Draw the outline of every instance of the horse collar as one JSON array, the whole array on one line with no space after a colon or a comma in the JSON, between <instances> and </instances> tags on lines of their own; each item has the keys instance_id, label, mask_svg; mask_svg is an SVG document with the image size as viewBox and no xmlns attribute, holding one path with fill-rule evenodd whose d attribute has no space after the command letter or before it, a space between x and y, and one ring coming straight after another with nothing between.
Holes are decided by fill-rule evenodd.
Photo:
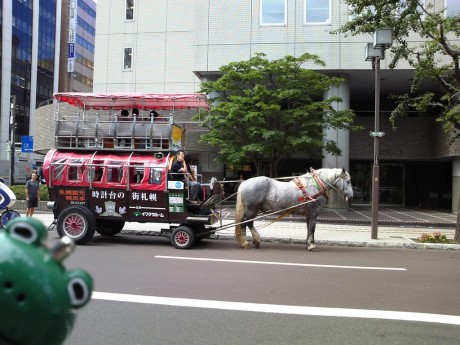
<instances>
[{"instance_id":1,"label":"horse collar","mask_svg":"<svg viewBox=\"0 0 460 345\"><path fill-rule=\"evenodd\" d=\"M302 191L302 196L298 198L300 203L304 202L307 200L313 201L317 199L319 196L323 195L328 199L329 199L328 192L327 194L328 190L327 188L319 177L315 172L316 171L312 170L311 175L313 177L313 181L316 185L319 190L316 194L312 195L308 195L308 194L303 183L302 182L299 177L295 177L292 181L296 186L296 187ZM305 179L305 185L307 184Z\"/></svg>"},{"instance_id":2,"label":"horse collar","mask_svg":"<svg viewBox=\"0 0 460 345\"><path fill-rule=\"evenodd\" d=\"M324 195L326 199L329 199L328 190L328 189L320 178L317 174L315 170L312 168L310 168L310 174L312 175L313 179L319 190L319 192L313 196L311 197L315 199L318 197L322 195Z\"/></svg>"}]
</instances>

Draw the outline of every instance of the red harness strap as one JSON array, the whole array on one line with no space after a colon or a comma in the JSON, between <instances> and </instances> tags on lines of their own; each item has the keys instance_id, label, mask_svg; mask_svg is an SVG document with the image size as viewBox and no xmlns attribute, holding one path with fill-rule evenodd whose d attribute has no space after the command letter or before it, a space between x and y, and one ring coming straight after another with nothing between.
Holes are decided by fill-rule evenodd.
<instances>
[{"instance_id":1,"label":"red harness strap","mask_svg":"<svg viewBox=\"0 0 460 345\"><path fill-rule=\"evenodd\" d=\"M315 199L320 196L323 195L327 198L325 199L329 199L328 192L327 194L328 190L326 186L325 186L323 182L318 176L313 168L311 168L310 171L311 174L319 189L319 192L312 196L311 198Z\"/></svg>"},{"instance_id":2,"label":"red harness strap","mask_svg":"<svg viewBox=\"0 0 460 345\"><path fill-rule=\"evenodd\" d=\"M300 189L302 192L302 196L298 198L299 202L301 203L308 199L312 199L311 198L306 191L305 188L299 178L300 177L295 177L293 180L293 181L299 190Z\"/></svg>"},{"instance_id":3,"label":"red harness strap","mask_svg":"<svg viewBox=\"0 0 460 345\"><path fill-rule=\"evenodd\" d=\"M298 177L294 177L293 181L299 190L300 189L302 192L302 196L298 199L300 203L304 202L307 200L312 200L310 201L316 200L319 196L324 195L328 200L329 198L328 193L327 195L328 190L322 181L318 176L315 171L311 167L310 172L314 181L319 189L319 192L313 195L308 195L307 191Z\"/></svg>"}]
</instances>

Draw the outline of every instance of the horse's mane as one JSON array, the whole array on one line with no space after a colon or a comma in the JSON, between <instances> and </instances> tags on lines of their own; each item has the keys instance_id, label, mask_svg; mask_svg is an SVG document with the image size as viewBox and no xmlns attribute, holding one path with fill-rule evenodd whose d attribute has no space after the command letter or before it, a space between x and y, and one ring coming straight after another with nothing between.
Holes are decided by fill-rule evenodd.
<instances>
[{"instance_id":1,"label":"horse's mane","mask_svg":"<svg viewBox=\"0 0 460 345\"><path fill-rule=\"evenodd\" d=\"M348 172L343 167L342 169L338 168L321 168L316 170L311 168L310 167L310 171L301 176L310 176L314 174L318 175L321 179L326 180L334 180L340 176L345 172L345 176L349 178L350 178L350 176Z\"/></svg>"}]
</instances>

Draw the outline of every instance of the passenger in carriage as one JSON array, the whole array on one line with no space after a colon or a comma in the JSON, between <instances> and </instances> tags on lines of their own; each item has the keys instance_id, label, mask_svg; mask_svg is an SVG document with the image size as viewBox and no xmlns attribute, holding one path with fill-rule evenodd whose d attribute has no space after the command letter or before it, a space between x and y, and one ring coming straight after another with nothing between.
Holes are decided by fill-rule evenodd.
<instances>
[{"instance_id":1,"label":"passenger in carriage","mask_svg":"<svg viewBox=\"0 0 460 345\"><path fill-rule=\"evenodd\" d=\"M151 116L149 117L153 117L153 121L156 122L168 122L168 119L165 117L160 116L160 114L154 110L152 110L149 115Z\"/></svg>"},{"instance_id":2,"label":"passenger in carriage","mask_svg":"<svg viewBox=\"0 0 460 345\"><path fill-rule=\"evenodd\" d=\"M119 121L129 121L129 111L125 109L123 109L120 114L120 116L118 120Z\"/></svg>"},{"instance_id":3,"label":"passenger in carriage","mask_svg":"<svg viewBox=\"0 0 460 345\"><path fill-rule=\"evenodd\" d=\"M176 154L176 160L172 163L171 168L172 178L178 180L183 180L187 185L189 189L189 202L193 204L198 204L200 200L197 200L199 194L201 190L201 184L193 179L189 171L185 162L185 152L182 150L178 150Z\"/></svg>"},{"instance_id":4,"label":"passenger in carriage","mask_svg":"<svg viewBox=\"0 0 460 345\"><path fill-rule=\"evenodd\" d=\"M199 183L196 175L194 170L193 170L191 166L193 162L192 160L192 156L188 154L186 154L184 159L187 169L188 173L189 171L190 180L194 181L198 183ZM200 200L204 200L203 192L203 188L201 188L201 183L200 185L200 189L198 195L198 199Z\"/></svg>"},{"instance_id":5,"label":"passenger in carriage","mask_svg":"<svg viewBox=\"0 0 460 345\"><path fill-rule=\"evenodd\" d=\"M102 180L103 172L103 168L98 168L98 166L95 170L94 180L92 181L100 181Z\"/></svg>"}]
</instances>

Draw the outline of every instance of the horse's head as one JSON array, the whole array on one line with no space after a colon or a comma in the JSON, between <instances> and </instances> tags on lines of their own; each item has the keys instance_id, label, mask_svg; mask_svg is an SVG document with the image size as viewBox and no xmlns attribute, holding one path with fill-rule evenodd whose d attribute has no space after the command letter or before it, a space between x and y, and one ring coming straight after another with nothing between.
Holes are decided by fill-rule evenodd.
<instances>
[{"instance_id":1,"label":"horse's head","mask_svg":"<svg viewBox=\"0 0 460 345\"><path fill-rule=\"evenodd\" d=\"M338 169L336 169L337 171L336 178L334 183L334 187L341 193L347 202L353 198L353 191L351 183L351 179L350 174L344 169L346 168L342 168L342 170Z\"/></svg>"}]
</instances>

